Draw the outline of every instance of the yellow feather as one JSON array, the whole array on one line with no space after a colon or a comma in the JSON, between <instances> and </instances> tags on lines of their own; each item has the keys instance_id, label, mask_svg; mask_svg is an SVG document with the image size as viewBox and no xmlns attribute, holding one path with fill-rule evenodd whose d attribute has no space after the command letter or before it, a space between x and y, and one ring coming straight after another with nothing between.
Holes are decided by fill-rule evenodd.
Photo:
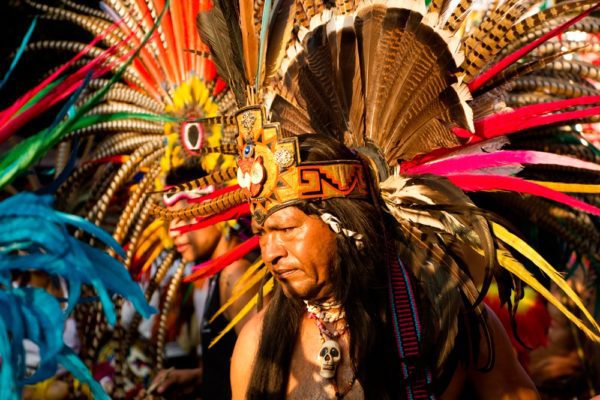
<instances>
[{"instance_id":1,"label":"yellow feather","mask_svg":"<svg viewBox=\"0 0 600 400\"><path fill-rule=\"evenodd\" d=\"M210 348L215 344L228 332L242 319L247 315L256 304L258 299L258 292L244 307L229 323L210 344L209 347ZM273 277L263 286L263 296L264 296L271 292L273 288L274 284Z\"/></svg>"},{"instance_id":2,"label":"yellow feather","mask_svg":"<svg viewBox=\"0 0 600 400\"><path fill-rule=\"evenodd\" d=\"M135 248L134 258L138 258L150 248L157 240L158 235L162 240L161 229L164 229L164 221L158 219L153 222L143 231L138 243L139 243L136 249Z\"/></svg>"},{"instance_id":3,"label":"yellow feather","mask_svg":"<svg viewBox=\"0 0 600 400\"><path fill-rule=\"evenodd\" d=\"M154 249L153 249L151 254L142 267L141 272L146 272L159 255L164 249L160 242L159 241Z\"/></svg>"},{"instance_id":4,"label":"yellow feather","mask_svg":"<svg viewBox=\"0 0 600 400\"><path fill-rule=\"evenodd\" d=\"M228 308L244 294L249 290L259 283L262 278L263 278L264 274L260 273L256 273L249 279L247 281L242 287L239 282L236 284L232 295L225 304L223 304L219 310L210 318L209 323L211 323L221 314Z\"/></svg>"},{"instance_id":5,"label":"yellow feather","mask_svg":"<svg viewBox=\"0 0 600 400\"><path fill-rule=\"evenodd\" d=\"M554 182L538 181L532 180L528 182L530 182L538 184L557 191L567 193L579 193L600 194L600 185L596 184L588 184L566 183Z\"/></svg>"},{"instance_id":6,"label":"yellow feather","mask_svg":"<svg viewBox=\"0 0 600 400\"><path fill-rule=\"evenodd\" d=\"M156 219L145 228L141 235L140 239L140 243L147 239L149 237L154 235L158 229L162 226L164 226L164 221L157 219Z\"/></svg>"},{"instance_id":7,"label":"yellow feather","mask_svg":"<svg viewBox=\"0 0 600 400\"><path fill-rule=\"evenodd\" d=\"M538 253L526 243L502 226L496 223L492 223L492 228L494 233L499 239L516 250L531 261L555 283L573 302L585 316L597 332L600 332L600 327L596 322L594 318L588 311L579 297L557 271ZM579 328L590 338L595 341L600 342L600 336L585 326L583 322L570 311L547 289L520 263L507 252L498 249L497 253L498 259L501 265L535 290L543 296Z\"/></svg>"},{"instance_id":8,"label":"yellow feather","mask_svg":"<svg viewBox=\"0 0 600 400\"><path fill-rule=\"evenodd\" d=\"M243 274L238 280L235 284L232 290L233 293L236 293L239 289L249 278L253 276L255 272L259 270L259 268L263 265L262 258L259 257Z\"/></svg>"}]
</instances>

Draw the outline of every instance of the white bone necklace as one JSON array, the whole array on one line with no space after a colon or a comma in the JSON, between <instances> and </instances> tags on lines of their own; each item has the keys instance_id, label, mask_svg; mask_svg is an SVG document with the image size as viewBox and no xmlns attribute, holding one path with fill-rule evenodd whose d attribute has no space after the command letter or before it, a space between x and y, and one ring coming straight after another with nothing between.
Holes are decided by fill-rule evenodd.
<instances>
[{"instance_id":1,"label":"white bone necklace","mask_svg":"<svg viewBox=\"0 0 600 400\"><path fill-rule=\"evenodd\" d=\"M312 304L306 301L305 302L306 307L309 314L315 316L319 321L333 323L345 318L345 313L340 303L329 302L317 304Z\"/></svg>"}]
</instances>

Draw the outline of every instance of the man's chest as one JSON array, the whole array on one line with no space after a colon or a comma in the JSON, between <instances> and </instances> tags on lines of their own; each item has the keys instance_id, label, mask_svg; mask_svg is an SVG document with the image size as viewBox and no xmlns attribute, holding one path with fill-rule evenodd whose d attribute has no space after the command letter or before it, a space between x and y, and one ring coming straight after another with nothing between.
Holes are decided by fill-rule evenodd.
<instances>
[{"instance_id":1,"label":"man's chest","mask_svg":"<svg viewBox=\"0 0 600 400\"><path fill-rule=\"evenodd\" d=\"M320 375L324 365L324 358L318 356L323 353L323 343L317 330L313 329L313 325L304 325L299 336L299 340L293 352L288 385L288 399L308 399L315 400L336 399L336 392L345 393L343 399L349 400L364 399L364 395L360 383L356 380L349 355L347 339L338 340L339 349L341 353L332 378L328 379Z\"/></svg>"}]
</instances>

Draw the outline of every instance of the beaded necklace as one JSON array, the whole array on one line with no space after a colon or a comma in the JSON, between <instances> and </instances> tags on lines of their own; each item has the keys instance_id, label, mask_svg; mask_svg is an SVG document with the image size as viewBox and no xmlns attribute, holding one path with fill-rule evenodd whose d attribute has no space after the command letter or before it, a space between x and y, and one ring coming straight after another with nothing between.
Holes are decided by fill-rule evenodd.
<instances>
[{"instance_id":1,"label":"beaded necklace","mask_svg":"<svg viewBox=\"0 0 600 400\"><path fill-rule=\"evenodd\" d=\"M345 313L340 304L331 303L317 304L310 304L305 301L307 308L309 318L314 320L320 335L322 346L319 352L319 359L322 364L320 375L330 381L334 389L336 399L343 399L351 390L356 380L356 376L355 372L342 391L338 388L336 377L337 373L337 365L341 360L341 350L337 341L341 337L346 333L348 326L345 322L341 329L327 329L325 322L334 324L344 319ZM325 361L327 369L323 367L323 357L331 357L333 351L337 351L339 359L332 368L330 358Z\"/></svg>"}]
</instances>

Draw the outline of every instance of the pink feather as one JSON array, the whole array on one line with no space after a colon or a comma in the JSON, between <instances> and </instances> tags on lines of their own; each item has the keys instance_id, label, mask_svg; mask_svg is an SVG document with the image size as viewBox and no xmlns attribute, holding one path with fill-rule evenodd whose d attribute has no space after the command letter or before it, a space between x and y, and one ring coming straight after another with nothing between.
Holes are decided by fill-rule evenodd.
<instances>
[{"instance_id":1,"label":"pink feather","mask_svg":"<svg viewBox=\"0 0 600 400\"><path fill-rule=\"evenodd\" d=\"M4 125L8 119L15 115L19 109L37 94L55 80L66 70L78 60L87 54L92 47L97 43L102 40L118 26L117 23L111 25L105 32L95 38L73 58L64 64L34 88L27 92L8 108L0 112L0 126ZM113 46L100 55L98 58L102 57L106 52L107 56L114 53L117 46ZM128 38L124 41L125 43Z\"/></svg>"},{"instance_id":2,"label":"pink feather","mask_svg":"<svg viewBox=\"0 0 600 400\"><path fill-rule=\"evenodd\" d=\"M600 165L570 157L545 152L533 151L498 151L491 153L482 153L451 156L449 158L432 161L426 164L413 167L405 170L405 174L434 174L443 176L470 171L492 168L525 164L540 164L557 165L585 169L595 171L600 171Z\"/></svg>"},{"instance_id":3,"label":"pink feather","mask_svg":"<svg viewBox=\"0 0 600 400\"><path fill-rule=\"evenodd\" d=\"M107 50L55 87L51 92L21 113L14 114L12 119L10 118L5 119L4 124L0 124L0 143L4 141L29 121L70 95L78 89L81 85L89 71L92 70L92 78L96 78L104 74L110 70L110 66L104 66L96 67L100 64L103 63L110 54L112 48ZM120 61L124 61L131 55L125 55L120 58Z\"/></svg>"}]
</instances>

